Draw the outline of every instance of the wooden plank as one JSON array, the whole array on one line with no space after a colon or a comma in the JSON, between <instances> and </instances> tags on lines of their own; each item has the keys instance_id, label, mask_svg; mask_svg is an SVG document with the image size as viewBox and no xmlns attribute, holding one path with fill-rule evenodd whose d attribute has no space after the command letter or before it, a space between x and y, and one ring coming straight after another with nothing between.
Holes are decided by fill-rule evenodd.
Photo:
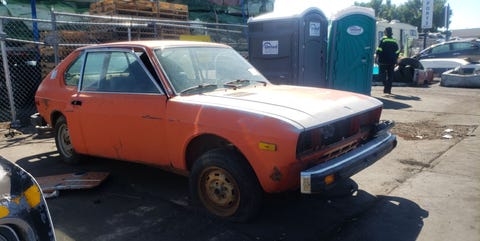
<instances>
[{"instance_id":1,"label":"wooden plank","mask_svg":"<svg viewBox=\"0 0 480 241\"><path fill-rule=\"evenodd\" d=\"M163 2L157 1L157 3L158 11L165 10L169 10L174 11L180 13L187 13L188 15L188 5L178 4Z\"/></svg>"}]
</instances>

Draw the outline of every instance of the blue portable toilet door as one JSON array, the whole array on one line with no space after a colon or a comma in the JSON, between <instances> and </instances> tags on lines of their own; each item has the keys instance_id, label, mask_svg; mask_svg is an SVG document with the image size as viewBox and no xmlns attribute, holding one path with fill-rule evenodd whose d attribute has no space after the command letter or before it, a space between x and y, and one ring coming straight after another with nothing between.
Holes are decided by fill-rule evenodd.
<instances>
[{"instance_id":1,"label":"blue portable toilet door","mask_svg":"<svg viewBox=\"0 0 480 241\"><path fill-rule=\"evenodd\" d=\"M305 86L327 87L326 78L326 59L327 41L326 43L327 35L328 23L325 16L317 11L311 11L304 16L303 21L300 21L300 24L303 24L303 36L300 34L299 49L300 47L299 62L300 66L299 71L299 84Z\"/></svg>"},{"instance_id":2,"label":"blue portable toilet door","mask_svg":"<svg viewBox=\"0 0 480 241\"><path fill-rule=\"evenodd\" d=\"M330 44L330 51L334 51L329 56L329 84L335 89L351 91L369 95L371 91L371 84L373 64L373 56L375 48L375 19L371 17L361 14L353 14L334 21L332 24Z\"/></svg>"}]
</instances>

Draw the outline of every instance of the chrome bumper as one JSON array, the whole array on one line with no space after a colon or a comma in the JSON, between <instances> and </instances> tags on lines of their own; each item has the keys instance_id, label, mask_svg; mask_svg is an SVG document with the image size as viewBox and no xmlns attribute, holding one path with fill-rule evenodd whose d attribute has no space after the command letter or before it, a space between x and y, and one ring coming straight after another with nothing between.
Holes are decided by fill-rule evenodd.
<instances>
[{"instance_id":1,"label":"chrome bumper","mask_svg":"<svg viewBox=\"0 0 480 241\"><path fill-rule=\"evenodd\" d=\"M394 122L388 121L382 123L377 126L377 132L376 137L367 143L343 155L323 163L317 165L307 170L301 172L301 193L309 194L319 192L327 189L339 180L345 179L350 177L374 163L395 148L397 143L396 136L390 133L389 130L394 126ZM331 184L325 183L325 177L333 175L335 182Z\"/></svg>"}]
</instances>

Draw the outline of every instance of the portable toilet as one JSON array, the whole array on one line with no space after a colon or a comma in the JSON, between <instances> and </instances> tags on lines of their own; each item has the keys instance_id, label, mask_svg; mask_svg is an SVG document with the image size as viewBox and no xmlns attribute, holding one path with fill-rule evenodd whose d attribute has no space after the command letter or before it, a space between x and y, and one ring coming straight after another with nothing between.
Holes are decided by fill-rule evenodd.
<instances>
[{"instance_id":1,"label":"portable toilet","mask_svg":"<svg viewBox=\"0 0 480 241\"><path fill-rule=\"evenodd\" d=\"M325 16L321 10L317 8L309 8L298 14L282 15L273 12L249 19L248 24L249 35L248 38L249 61L265 76L273 83L294 85L309 86L326 87L326 68L327 44L328 22Z\"/></svg>"},{"instance_id":2,"label":"portable toilet","mask_svg":"<svg viewBox=\"0 0 480 241\"><path fill-rule=\"evenodd\" d=\"M374 60L375 44L375 36L376 22L373 8L369 8L352 6L338 12L332 17L329 36L328 63L327 62L328 69L327 78L330 88L355 92L370 95Z\"/></svg>"}]
</instances>

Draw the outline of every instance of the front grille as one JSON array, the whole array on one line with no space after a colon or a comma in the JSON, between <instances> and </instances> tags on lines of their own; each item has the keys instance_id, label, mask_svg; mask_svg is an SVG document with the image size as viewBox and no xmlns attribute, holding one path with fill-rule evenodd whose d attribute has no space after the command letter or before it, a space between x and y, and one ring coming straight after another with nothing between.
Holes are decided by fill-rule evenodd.
<instances>
[{"instance_id":1,"label":"front grille","mask_svg":"<svg viewBox=\"0 0 480 241\"><path fill-rule=\"evenodd\" d=\"M312 164L324 162L342 155L356 148L360 145L364 143L373 136L374 125L377 124L380 118L381 108L378 108L373 110L347 118L322 126L304 132L300 135L297 147L297 158L302 161L306 161Z\"/></svg>"}]
</instances>

